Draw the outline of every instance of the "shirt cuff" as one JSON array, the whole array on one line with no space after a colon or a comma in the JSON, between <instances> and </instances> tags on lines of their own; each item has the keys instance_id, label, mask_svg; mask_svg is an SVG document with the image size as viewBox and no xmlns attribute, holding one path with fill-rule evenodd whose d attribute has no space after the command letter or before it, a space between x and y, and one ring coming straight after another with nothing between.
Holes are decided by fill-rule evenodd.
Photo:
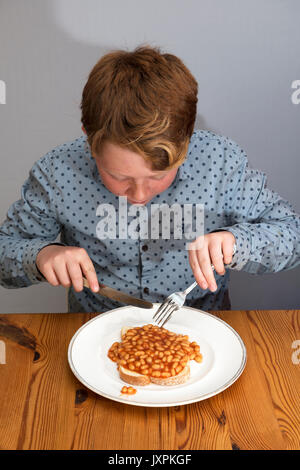
<instances>
[{"instance_id":1,"label":"shirt cuff","mask_svg":"<svg viewBox=\"0 0 300 470\"><path fill-rule=\"evenodd\" d=\"M38 254L41 249L47 246L53 245L57 245L66 246L65 244L58 242L49 243L49 241L43 240L45 241L39 240L30 240L30 243L26 250L24 250L23 261L23 268L25 273L29 279L33 284L37 284L39 282L45 282L46 279L37 267L36 262L36 258Z\"/></svg>"},{"instance_id":2,"label":"shirt cuff","mask_svg":"<svg viewBox=\"0 0 300 470\"><path fill-rule=\"evenodd\" d=\"M210 233L222 231L229 231L234 235L236 248L235 252L232 258L232 262L226 265L225 268L233 269L238 271L242 270L249 260L250 256L251 248L251 236L248 231L247 231L240 226L236 225L235 226L220 228Z\"/></svg>"}]
</instances>

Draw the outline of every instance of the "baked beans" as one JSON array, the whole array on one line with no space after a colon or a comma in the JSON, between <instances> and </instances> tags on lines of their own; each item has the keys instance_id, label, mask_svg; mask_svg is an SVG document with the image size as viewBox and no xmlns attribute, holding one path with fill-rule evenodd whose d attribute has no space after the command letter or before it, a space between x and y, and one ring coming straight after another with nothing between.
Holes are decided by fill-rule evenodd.
<instances>
[{"instance_id":1,"label":"baked beans","mask_svg":"<svg viewBox=\"0 0 300 470\"><path fill-rule=\"evenodd\" d=\"M130 386L129 387L125 386L123 386L121 390L121 393L124 394L132 395L136 393L137 391L137 390Z\"/></svg>"},{"instance_id":2,"label":"baked beans","mask_svg":"<svg viewBox=\"0 0 300 470\"><path fill-rule=\"evenodd\" d=\"M150 324L139 327L128 329L121 342L117 342L113 343L108 352L108 357L113 361L127 369L137 373L151 377L166 378L179 374L186 366L190 360L194 360L199 363L202 362L202 356L199 345L195 342L190 342L188 336L175 333L163 328Z\"/></svg>"}]
</instances>

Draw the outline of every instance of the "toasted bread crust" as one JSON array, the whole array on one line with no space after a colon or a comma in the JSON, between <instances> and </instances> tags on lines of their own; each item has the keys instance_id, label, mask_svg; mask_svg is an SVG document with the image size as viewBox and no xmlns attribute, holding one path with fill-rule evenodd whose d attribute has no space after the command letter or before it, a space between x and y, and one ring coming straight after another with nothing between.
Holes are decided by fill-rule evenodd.
<instances>
[{"instance_id":1,"label":"toasted bread crust","mask_svg":"<svg viewBox=\"0 0 300 470\"><path fill-rule=\"evenodd\" d=\"M190 375L190 368L188 364L179 374L166 378L161 378L145 376L135 372L128 370L121 366L119 368L119 373L120 377L123 381L132 385L140 386L144 386L148 385L152 382L158 385L167 386L177 385L185 383L188 379Z\"/></svg>"},{"instance_id":2,"label":"toasted bread crust","mask_svg":"<svg viewBox=\"0 0 300 470\"><path fill-rule=\"evenodd\" d=\"M132 385L136 385L143 386L149 385L151 381L149 377L149 376L142 375L138 373L130 371L130 370L124 368L124 367L120 366L119 369L119 373L121 380Z\"/></svg>"},{"instance_id":3,"label":"toasted bread crust","mask_svg":"<svg viewBox=\"0 0 300 470\"><path fill-rule=\"evenodd\" d=\"M177 385L185 383L189 378L190 376L190 366L186 364L186 367L178 374L177 375L166 378L164 378L150 377L150 381L158 385L167 386Z\"/></svg>"},{"instance_id":4,"label":"toasted bread crust","mask_svg":"<svg viewBox=\"0 0 300 470\"><path fill-rule=\"evenodd\" d=\"M126 333L130 328L131 327L126 326L124 327L122 327L121 332L121 339L123 340Z\"/></svg>"}]
</instances>

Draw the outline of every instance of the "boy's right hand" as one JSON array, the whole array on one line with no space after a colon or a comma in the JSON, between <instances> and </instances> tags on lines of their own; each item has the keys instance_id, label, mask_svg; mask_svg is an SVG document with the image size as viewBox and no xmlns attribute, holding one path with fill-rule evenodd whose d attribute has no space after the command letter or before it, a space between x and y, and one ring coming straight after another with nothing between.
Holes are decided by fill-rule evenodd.
<instances>
[{"instance_id":1,"label":"boy's right hand","mask_svg":"<svg viewBox=\"0 0 300 470\"><path fill-rule=\"evenodd\" d=\"M71 287L72 284L75 291L79 292L83 290L83 276L87 279L92 290L96 293L99 289L99 285L96 272L93 264L89 256L84 248L68 246L48 245L40 250L36 258L36 264L39 270L50 284L54 286L61 285L65 287Z\"/></svg>"}]
</instances>

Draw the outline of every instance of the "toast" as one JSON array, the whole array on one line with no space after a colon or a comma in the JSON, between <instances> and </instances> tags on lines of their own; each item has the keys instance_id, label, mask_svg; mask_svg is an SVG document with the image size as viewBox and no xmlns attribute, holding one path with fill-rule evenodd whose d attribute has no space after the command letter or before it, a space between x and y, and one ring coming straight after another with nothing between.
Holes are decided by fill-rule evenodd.
<instances>
[{"instance_id":1,"label":"toast","mask_svg":"<svg viewBox=\"0 0 300 470\"><path fill-rule=\"evenodd\" d=\"M167 386L183 384L189 379L190 375L190 369L189 364L177 375L166 378L161 378L145 376L139 373L126 369L120 365L119 369L119 373L120 377L123 381L132 385L139 386L143 386L148 385L152 382L158 385Z\"/></svg>"},{"instance_id":2,"label":"toast","mask_svg":"<svg viewBox=\"0 0 300 470\"><path fill-rule=\"evenodd\" d=\"M151 383L163 386L172 386L185 383L190 378L190 369L189 360L194 359L198 362L202 362L202 356L200 353L200 347L195 343L188 343L188 336L178 335L163 328L159 328L152 325L146 325L143 327L123 327L121 331L121 343L114 343L109 350L108 357L118 364L118 370L121 380L129 384L137 386L145 386ZM125 343L129 347L125 350ZM146 350L140 345L143 344ZM173 362L169 359L174 358Z\"/></svg>"}]
</instances>

